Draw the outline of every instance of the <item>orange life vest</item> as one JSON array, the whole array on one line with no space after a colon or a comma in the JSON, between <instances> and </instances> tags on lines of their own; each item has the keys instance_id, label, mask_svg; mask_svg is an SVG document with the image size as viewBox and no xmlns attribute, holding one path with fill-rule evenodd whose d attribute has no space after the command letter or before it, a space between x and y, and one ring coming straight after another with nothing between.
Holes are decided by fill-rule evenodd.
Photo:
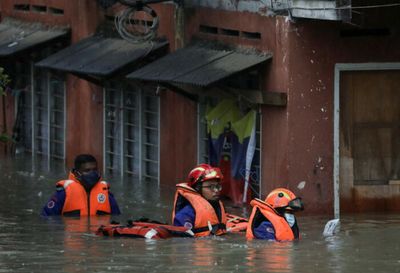
<instances>
[{"instance_id":1,"label":"orange life vest","mask_svg":"<svg viewBox=\"0 0 400 273\"><path fill-rule=\"evenodd\" d=\"M195 235L191 231L184 227L155 223L143 222L134 222L128 221L128 225L113 224L99 227L96 233L98 235L108 236L123 237L143 238L152 239L164 239L174 237L192 237Z\"/></svg>"},{"instance_id":2,"label":"orange life vest","mask_svg":"<svg viewBox=\"0 0 400 273\"><path fill-rule=\"evenodd\" d=\"M249 239L255 238L253 231L254 226L254 221L256 214L260 213L269 221L270 221L274 228L275 232L275 237L277 241L291 241L295 239L294 233L284 217L280 216L274 209L262 200L256 198L251 201L250 204L253 207L246 232L246 238Z\"/></svg>"},{"instance_id":3,"label":"orange life vest","mask_svg":"<svg viewBox=\"0 0 400 273\"><path fill-rule=\"evenodd\" d=\"M94 186L88 195L85 189L71 172L68 180L63 180L58 182L56 187L63 187L66 193L66 197L62 211L62 215L65 215L69 213L78 212L80 216L95 215L102 215L111 213L111 208L109 200L109 187L107 182L103 181L98 182Z\"/></svg>"},{"instance_id":4,"label":"orange life vest","mask_svg":"<svg viewBox=\"0 0 400 273\"><path fill-rule=\"evenodd\" d=\"M225 210L223 205L221 201L219 201L220 210L221 214L221 219L220 221L215 210L210 203L195 190L189 186L185 183L177 184L177 190L175 196L174 207L172 215L172 221L174 220L176 212L178 201L182 198L186 199L194 209L196 214L194 226L192 230L196 236L194 237L208 236L212 234L221 235L226 233L226 226L227 220Z\"/></svg>"},{"instance_id":5,"label":"orange life vest","mask_svg":"<svg viewBox=\"0 0 400 273\"><path fill-rule=\"evenodd\" d=\"M248 219L244 218L243 217L227 213L226 215L227 217L227 232L235 233L238 232L245 232L247 229L248 223Z\"/></svg>"}]
</instances>

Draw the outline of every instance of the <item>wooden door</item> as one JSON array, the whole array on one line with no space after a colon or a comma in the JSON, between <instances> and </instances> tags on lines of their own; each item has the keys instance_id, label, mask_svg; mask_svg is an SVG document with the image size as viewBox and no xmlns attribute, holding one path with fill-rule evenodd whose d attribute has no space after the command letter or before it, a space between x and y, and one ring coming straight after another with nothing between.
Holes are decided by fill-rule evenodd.
<instances>
[{"instance_id":1,"label":"wooden door","mask_svg":"<svg viewBox=\"0 0 400 273\"><path fill-rule=\"evenodd\" d=\"M356 71L342 72L340 76L341 80L340 85L340 151L341 169L341 184L345 183L343 190L359 185L383 185L400 180L400 71L396 70L387 71Z\"/></svg>"}]
</instances>

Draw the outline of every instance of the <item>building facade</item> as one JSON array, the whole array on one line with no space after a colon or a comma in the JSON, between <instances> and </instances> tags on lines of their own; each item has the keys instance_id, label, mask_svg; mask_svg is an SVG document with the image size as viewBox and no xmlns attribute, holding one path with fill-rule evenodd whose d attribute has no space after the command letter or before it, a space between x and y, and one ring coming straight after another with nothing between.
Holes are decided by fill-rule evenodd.
<instances>
[{"instance_id":1,"label":"building facade","mask_svg":"<svg viewBox=\"0 0 400 273\"><path fill-rule=\"evenodd\" d=\"M375 1L346 3L342 1L292 1L290 6L284 1L188 1L181 7L171 2L151 5L159 18L158 34L168 44L160 43L156 51L153 45L144 59L135 58L111 71L95 62L111 52L122 52L127 47L132 53L118 57L119 63L141 49L134 45L125 45L118 41L110 45L101 37L104 47L93 41L81 42L99 32L99 25L113 20L118 11L124 8L117 4L105 10L97 1L47 1L45 5L40 0L3 1L0 5L2 24L8 24L10 18L24 22L40 22L46 26L58 27L61 32L44 41L31 43L30 47L10 53L4 50L0 58L0 65L7 68L19 79L13 83L14 96L5 97L6 117L2 116L0 123L11 135L17 123L22 140L19 150L65 160L67 166L71 166L74 156L80 153L91 153L101 160L104 171L124 175L135 175L138 179L153 180L165 185L173 185L185 178L186 173L197 163L206 160L204 119L208 102L214 105L226 98L234 99L241 109L253 108L257 113L257 145L253 163L255 195L262 198L275 187L287 187L302 196L309 214L337 214L341 212L400 211L400 197L398 141L400 52L396 50L400 43L400 24L396 17L400 6ZM225 61L223 71L207 70L210 76L199 79L167 76L164 71L178 72L192 69L195 51L190 48L200 40L214 46L222 44L233 48L233 69L227 69L229 62ZM156 75L143 74L149 66L163 60L164 55L173 61ZM55 69L57 53L67 49L72 57ZM253 62L239 58L244 51L254 57L261 52L263 57Z\"/></svg>"}]
</instances>

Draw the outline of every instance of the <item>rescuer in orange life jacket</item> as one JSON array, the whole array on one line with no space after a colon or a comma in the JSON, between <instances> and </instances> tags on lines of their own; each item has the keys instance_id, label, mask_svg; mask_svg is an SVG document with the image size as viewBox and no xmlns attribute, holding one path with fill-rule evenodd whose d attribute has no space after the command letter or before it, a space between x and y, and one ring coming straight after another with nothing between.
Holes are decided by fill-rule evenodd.
<instances>
[{"instance_id":1,"label":"rescuer in orange life jacket","mask_svg":"<svg viewBox=\"0 0 400 273\"><path fill-rule=\"evenodd\" d=\"M220 198L220 192L222 188L221 183L223 176L219 168L213 167L207 164L200 164L190 171L187 182L176 185L177 189L175 194L175 198L172 218L174 226L184 226L192 230L196 237L212 235L221 235L226 233L226 226L227 220L225 210Z\"/></svg>"},{"instance_id":2,"label":"rescuer in orange life jacket","mask_svg":"<svg viewBox=\"0 0 400 273\"><path fill-rule=\"evenodd\" d=\"M296 197L294 193L287 189L283 188L277 188L269 193L264 202L257 198L252 200L250 204L253 206L252 212L250 217L246 232L246 237L249 239L255 238L282 241L291 241L299 238L299 229L296 218L293 213L305 209L300 198Z\"/></svg>"},{"instance_id":3,"label":"rescuer in orange life jacket","mask_svg":"<svg viewBox=\"0 0 400 273\"><path fill-rule=\"evenodd\" d=\"M82 154L75 157L74 168L70 173L68 179L57 182L56 187L56 191L44 207L41 213L44 216L56 215L73 216L116 214L121 214L117 203L109 189L108 183L104 181L100 181L101 177L99 173L96 159L92 155Z\"/></svg>"}]
</instances>

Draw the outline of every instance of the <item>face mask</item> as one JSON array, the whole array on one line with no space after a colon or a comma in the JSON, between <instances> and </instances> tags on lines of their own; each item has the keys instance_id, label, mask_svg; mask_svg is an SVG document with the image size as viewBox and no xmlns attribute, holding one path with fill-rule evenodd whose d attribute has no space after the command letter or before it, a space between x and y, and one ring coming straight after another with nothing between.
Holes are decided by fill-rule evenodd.
<instances>
[{"instance_id":1,"label":"face mask","mask_svg":"<svg viewBox=\"0 0 400 273\"><path fill-rule=\"evenodd\" d=\"M100 177L99 173L96 171L90 171L89 173L83 174L79 178L82 183L89 189L90 189L99 181Z\"/></svg>"},{"instance_id":2,"label":"face mask","mask_svg":"<svg viewBox=\"0 0 400 273\"><path fill-rule=\"evenodd\" d=\"M286 220L290 226L291 227L293 227L294 223L295 225L296 220L294 215L289 213L285 213L284 216Z\"/></svg>"}]
</instances>

